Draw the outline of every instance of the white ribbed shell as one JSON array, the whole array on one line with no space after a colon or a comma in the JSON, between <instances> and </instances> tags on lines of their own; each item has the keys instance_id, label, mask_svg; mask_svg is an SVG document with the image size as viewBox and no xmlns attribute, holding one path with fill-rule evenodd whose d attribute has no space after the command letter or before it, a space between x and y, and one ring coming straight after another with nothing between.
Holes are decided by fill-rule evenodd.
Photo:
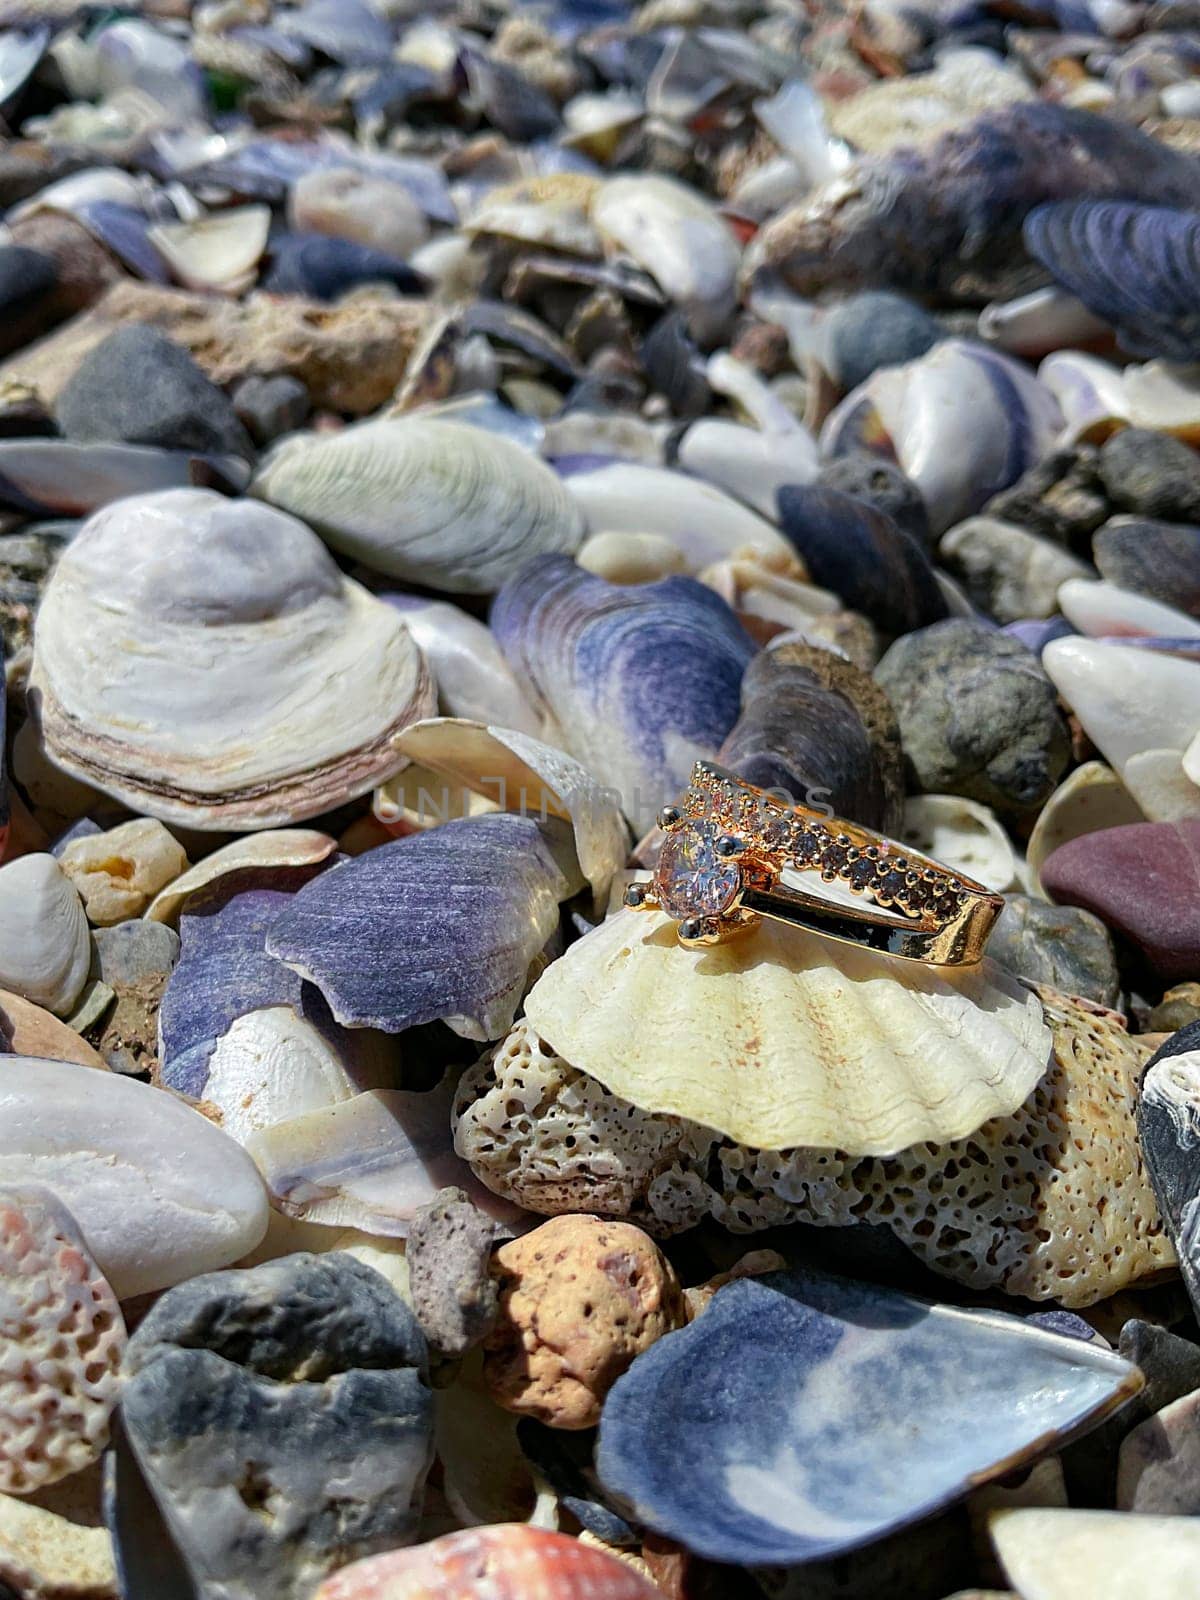
<instances>
[{"instance_id":1,"label":"white ribbed shell","mask_svg":"<svg viewBox=\"0 0 1200 1600\"><path fill-rule=\"evenodd\" d=\"M336 549L390 576L451 592L491 593L532 557L543 552L573 553L583 539L583 516L555 474L541 462L506 439L478 427L436 419L401 417L376 419L319 439L310 435L288 441L266 460L250 492L304 519Z\"/></svg>"}]
</instances>

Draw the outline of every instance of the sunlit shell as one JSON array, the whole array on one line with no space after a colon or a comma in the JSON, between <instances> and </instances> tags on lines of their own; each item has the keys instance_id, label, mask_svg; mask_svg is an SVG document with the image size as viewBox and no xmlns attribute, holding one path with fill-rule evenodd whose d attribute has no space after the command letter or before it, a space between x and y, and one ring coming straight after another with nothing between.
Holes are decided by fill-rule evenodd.
<instances>
[{"instance_id":1,"label":"sunlit shell","mask_svg":"<svg viewBox=\"0 0 1200 1600\"><path fill-rule=\"evenodd\" d=\"M884 1156L923 1140L947 1142L1017 1109L1044 1072L1051 1045L1038 1000L992 967L938 969L895 960L764 920L752 936L708 950L681 947L669 917L623 910L578 942L546 970L525 1001L531 1025L565 1058L644 1110L681 1115L756 1147L816 1146Z\"/></svg>"},{"instance_id":2,"label":"sunlit shell","mask_svg":"<svg viewBox=\"0 0 1200 1600\"><path fill-rule=\"evenodd\" d=\"M454 592L491 593L532 556L549 551L571 553L583 539L583 517L553 473L523 450L487 430L450 422L406 416L365 422L330 435L294 437L269 456L252 485L252 492L309 523L338 550L392 576Z\"/></svg>"},{"instance_id":3,"label":"sunlit shell","mask_svg":"<svg viewBox=\"0 0 1200 1600\"><path fill-rule=\"evenodd\" d=\"M442 779L443 786L466 788L494 802L500 810L536 816L551 814L570 821L580 869L591 886L598 906L605 905L612 877L624 865L629 847L628 833L616 800L572 756L514 730L455 718L439 718L415 724L398 741L402 752Z\"/></svg>"},{"instance_id":4,"label":"sunlit shell","mask_svg":"<svg viewBox=\"0 0 1200 1600\"><path fill-rule=\"evenodd\" d=\"M434 693L424 661L398 615L341 574L320 541L298 521L252 501L230 501L208 491L183 490L126 500L93 517L61 559L45 591L37 620L31 686L46 749L67 771L138 810L168 822L210 829L275 827L318 814L369 790L403 763L392 742L397 730L433 710ZM138 634L138 651L127 648L131 628Z\"/></svg>"},{"instance_id":5,"label":"sunlit shell","mask_svg":"<svg viewBox=\"0 0 1200 1600\"><path fill-rule=\"evenodd\" d=\"M1051 795L1039 815L1028 842L1027 858L1030 869L1037 875L1047 857L1062 845L1087 833L1147 820L1113 768L1100 761L1090 761L1075 769Z\"/></svg>"},{"instance_id":6,"label":"sunlit shell","mask_svg":"<svg viewBox=\"0 0 1200 1600\"><path fill-rule=\"evenodd\" d=\"M469 213L465 225L468 235L491 234L588 258L601 255L601 240L587 213L598 183L596 179L579 173L559 173L493 188L476 208Z\"/></svg>"},{"instance_id":7,"label":"sunlit shell","mask_svg":"<svg viewBox=\"0 0 1200 1600\"><path fill-rule=\"evenodd\" d=\"M1144 1386L1141 1372L1114 1352L1035 1327L1013 1315L933 1304L893 1290L797 1268L729 1283L691 1325L658 1341L617 1381L604 1408L596 1458L601 1483L650 1528L715 1561L788 1565L837 1556L910 1524L1096 1425ZM729 1361L738 1348L754 1352L751 1360Z\"/></svg>"},{"instance_id":8,"label":"sunlit shell","mask_svg":"<svg viewBox=\"0 0 1200 1600\"><path fill-rule=\"evenodd\" d=\"M543 737L565 748L602 784L616 790L621 808L639 833L686 784L694 760L713 757L739 715L741 678L756 648L729 608L712 592L690 578L672 577L657 583L622 587L604 582L559 556L531 562L496 598L491 615L492 628L511 665L548 720Z\"/></svg>"},{"instance_id":9,"label":"sunlit shell","mask_svg":"<svg viewBox=\"0 0 1200 1600\"><path fill-rule=\"evenodd\" d=\"M531 817L498 814L457 821L383 845L331 869L301 889L267 931L266 950L321 990L336 1020L350 1028L373 1027L392 1033L440 1019L464 1037L495 1038L507 1029L527 987L529 967L558 925L558 903L571 891L548 842L555 827L568 832L555 818L544 830Z\"/></svg>"},{"instance_id":10,"label":"sunlit shell","mask_svg":"<svg viewBox=\"0 0 1200 1600\"><path fill-rule=\"evenodd\" d=\"M576 554L577 564L585 570L614 584L645 583L686 572L687 564L683 551L670 539L661 534L608 531L589 535Z\"/></svg>"},{"instance_id":11,"label":"sunlit shell","mask_svg":"<svg viewBox=\"0 0 1200 1600\"><path fill-rule=\"evenodd\" d=\"M607 244L624 252L646 269L687 317L692 332L703 342L713 343L727 327L735 306L739 251L735 235L703 195L668 177L641 174L616 177L605 182L592 199L591 220Z\"/></svg>"},{"instance_id":12,"label":"sunlit shell","mask_svg":"<svg viewBox=\"0 0 1200 1600\"><path fill-rule=\"evenodd\" d=\"M1065 421L1062 443L1101 442L1119 428L1129 426L1153 429L1177 435L1190 443L1200 442L1200 379L1194 366L1177 366L1160 361L1120 368L1098 358L1065 349L1047 356L1038 369L1038 378L1056 397Z\"/></svg>"},{"instance_id":13,"label":"sunlit shell","mask_svg":"<svg viewBox=\"0 0 1200 1600\"><path fill-rule=\"evenodd\" d=\"M211 214L192 221L156 225L149 230L149 239L162 256L176 281L189 289L216 290L229 294L240 294L254 283L259 261L266 246L271 220L270 207L254 205Z\"/></svg>"},{"instance_id":14,"label":"sunlit shell","mask_svg":"<svg viewBox=\"0 0 1200 1600\"><path fill-rule=\"evenodd\" d=\"M1039 989L1055 1044L1049 1069L1025 1104L949 1145L922 1144L888 1157L868 1159L825 1149L757 1150L732 1143L698 1122L643 1110L567 1063L524 1021L461 1079L456 1107L456 1146L483 1180L500 1195L544 1213L583 1211L633 1219L655 1234L674 1234L710 1217L739 1234L799 1221L827 1228L882 1223L932 1271L970 1288L1086 1308L1175 1264L1143 1160L1135 1118L1138 1079L1152 1046L1127 1034L1115 1014Z\"/></svg>"},{"instance_id":15,"label":"sunlit shell","mask_svg":"<svg viewBox=\"0 0 1200 1600\"><path fill-rule=\"evenodd\" d=\"M835 456L863 446L890 453L921 491L933 530L939 533L979 510L991 496L1010 485L1049 451L1062 427L1062 416L1054 396L1021 365L981 344L956 339L943 341L918 361L880 370L843 400L827 420L821 436L822 453Z\"/></svg>"},{"instance_id":16,"label":"sunlit shell","mask_svg":"<svg viewBox=\"0 0 1200 1600\"><path fill-rule=\"evenodd\" d=\"M946 53L935 70L886 78L844 99L832 101L829 115L832 131L861 151L880 154L901 145L907 148L931 143L946 131L970 122L979 112L1035 97L1023 73L986 50L962 49Z\"/></svg>"},{"instance_id":17,"label":"sunlit shell","mask_svg":"<svg viewBox=\"0 0 1200 1600\"><path fill-rule=\"evenodd\" d=\"M562 464L566 489L582 513L589 535L605 532L657 534L672 539L683 555L687 571L695 574L712 562L753 552L778 569L803 577L803 568L790 544L764 517L712 483L667 468L620 460L594 462L586 459L579 464L569 461Z\"/></svg>"},{"instance_id":18,"label":"sunlit shell","mask_svg":"<svg viewBox=\"0 0 1200 1600\"><path fill-rule=\"evenodd\" d=\"M209 854L161 891L143 914L147 920L174 925L189 897L226 875L249 869L306 867L326 860L336 848L336 841L328 835L308 828L266 831L232 841Z\"/></svg>"},{"instance_id":19,"label":"sunlit shell","mask_svg":"<svg viewBox=\"0 0 1200 1600\"><path fill-rule=\"evenodd\" d=\"M906 844L997 892L1005 892L1017 886L1018 873L1015 855L1009 837L989 807L961 796L951 795L910 796L905 805L904 820L900 836Z\"/></svg>"},{"instance_id":20,"label":"sunlit shell","mask_svg":"<svg viewBox=\"0 0 1200 1600\"><path fill-rule=\"evenodd\" d=\"M70 1014L84 987L91 959L91 943L86 915L78 893L51 855L37 853L23 856L0 867L0 985L62 1017Z\"/></svg>"}]
</instances>

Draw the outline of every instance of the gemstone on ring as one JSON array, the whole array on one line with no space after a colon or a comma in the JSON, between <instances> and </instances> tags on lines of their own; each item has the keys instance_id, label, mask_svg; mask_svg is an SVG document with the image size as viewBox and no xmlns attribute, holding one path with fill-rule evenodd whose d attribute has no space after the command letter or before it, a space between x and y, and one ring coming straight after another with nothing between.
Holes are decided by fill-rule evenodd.
<instances>
[{"instance_id":1,"label":"gemstone on ring","mask_svg":"<svg viewBox=\"0 0 1200 1600\"><path fill-rule=\"evenodd\" d=\"M654 879L654 887L662 908L677 919L692 917L720 917L731 908L741 885L741 874L736 862L719 856L716 847L719 834L711 824L703 821L689 820L671 831L663 844Z\"/></svg>"}]
</instances>

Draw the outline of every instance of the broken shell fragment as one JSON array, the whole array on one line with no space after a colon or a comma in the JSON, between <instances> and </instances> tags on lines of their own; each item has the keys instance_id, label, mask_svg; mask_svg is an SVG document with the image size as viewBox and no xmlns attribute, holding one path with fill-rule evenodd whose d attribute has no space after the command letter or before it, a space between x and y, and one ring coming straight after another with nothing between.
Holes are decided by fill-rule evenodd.
<instances>
[{"instance_id":1,"label":"broken shell fragment","mask_svg":"<svg viewBox=\"0 0 1200 1600\"><path fill-rule=\"evenodd\" d=\"M337 842L327 834L309 829L267 830L235 840L212 852L175 879L156 896L144 914L147 920L174 925L189 898L224 876L248 869L302 868L316 865L326 860L337 848Z\"/></svg>"},{"instance_id":2,"label":"broken shell fragment","mask_svg":"<svg viewBox=\"0 0 1200 1600\"><path fill-rule=\"evenodd\" d=\"M386 844L331 869L301 889L267 931L266 950L320 989L340 1024L397 1032L424 1022L442 1020L465 1038L495 1039L508 1028L525 991L529 967L558 925L558 903L569 888L537 823L528 817L496 815L461 820Z\"/></svg>"},{"instance_id":3,"label":"broken shell fragment","mask_svg":"<svg viewBox=\"0 0 1200 1600\"><path fill-rule=\"evenodd\" d=\"M366 421L327 436L301 435L282 442L263 462L250 492L309 523L334 548L387 575L453 592L491 593L533 556L550 552L572 553L583 539L584 523L579 510L553 472L523 449L489 430L447 420L407 416Z\"/></svg>"},{"instance_id":4,"label":"broken shell fragment","mask_svg":"<svg viewBox=\"0 0 1200 1600\"><path fill-rule=\"evenodd\" d=\"M710 948L688 949L679 944L668 916L623 910L573 945L547 969L526 998L526 1016L542 1037L567 1060L643 1110L681 1115L748 1145L773 1149L796 1145L842 1149L858 1155L889 1155L921 1141L947 1143L1019 1108L1044 1072L1052 1044L1036 998L989 963L976 968L936 969L899 961L764 920L749 938Z\"/></svg>"},{"instance_id":5,"label":"broken shell fragment","mask_svg":"<svg viewBox=\"0 0 1200 1600\"><path fill-rule=\"evenodd\" d=\"M181 222L156 224L147 231L149 240L167 264L175 280L186 288L237 295L253 285L259 262L267 243L271 219L269 206L251 205Z\"/></svg>"},{"instance_id":6,"label":"broken shell fragment","mask_svg":"<svg viewBox=\"0 0 1200 1600\"><path fill-rule=\"evenodd\" d=\"M369 790L403 763L392 745L395 732L433 710L433 689L425 663L398 615L341 574L320 541L297 520L253 501L229 501L209 491L181 490L123 501L94 516L63 555L46 589L37 621L31 689L46 749L65 770L140 811L169 822L211 830L278 827L332 808ZM125 648L130 627L139 633L138 652Z\"/></svg>"}]
</instances>

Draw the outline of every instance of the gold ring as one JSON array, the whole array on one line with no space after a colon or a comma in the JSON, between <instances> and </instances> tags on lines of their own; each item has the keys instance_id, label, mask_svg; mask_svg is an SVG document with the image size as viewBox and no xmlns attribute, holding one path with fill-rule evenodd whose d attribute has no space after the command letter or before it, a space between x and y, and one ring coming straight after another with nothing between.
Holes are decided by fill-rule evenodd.
<instances>
[{"instance_id":1,"label":"gold ring","mask_svg":"<svg viewBox=\"0 0 1200 1600\"><path fill-rule=\"evenodd\" d=\"M978 962L1004 900L1000 895L897 842L852 823L816 812L745 782L711 762L697 762L681 803L662 810L657 821L667 834L652 882L632 884L624 893L627 907L661 910L676 919L679 941L688 946L715 944L751 930L763 916L902 958L934 965L966 965ZM780 881L787 868L845 884L854 895L870 896L871 907L839 903Z\"/></svg>"}]
</instances>

